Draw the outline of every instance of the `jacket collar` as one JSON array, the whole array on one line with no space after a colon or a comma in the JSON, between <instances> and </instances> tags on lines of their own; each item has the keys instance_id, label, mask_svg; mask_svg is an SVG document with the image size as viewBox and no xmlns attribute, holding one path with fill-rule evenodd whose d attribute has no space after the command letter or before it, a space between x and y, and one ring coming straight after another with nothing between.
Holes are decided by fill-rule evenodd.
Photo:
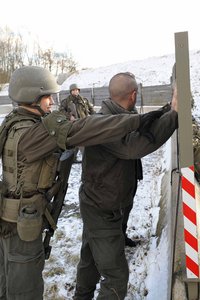
<instances>
[{"instance_id":1,"label":"jacket collar","mask_svg":"<svg viewBox=\"0 0 200 300\"><path fill-rule=\"evenodd\" d=\"M36 119L40 120L41 118L41 116L37 115L30 111L24 108L19 106L20 107L16 108L16 110L19 115L28 116L29 116Z\"/></svg>"},{"instance_id":2,"label":"jacket collar","mask_svg":"<svg viewBox=\"0 0 200 300\"><path fill-rule=\"evenodd\" d=\"M107 99L102 101L102 105L101 108L100 113L105 114L114 114L112 115L119 114L134 114L138 113L136 107L131 111L129 111L125 109L110 99Z\"/></svg>"}]
</instances>

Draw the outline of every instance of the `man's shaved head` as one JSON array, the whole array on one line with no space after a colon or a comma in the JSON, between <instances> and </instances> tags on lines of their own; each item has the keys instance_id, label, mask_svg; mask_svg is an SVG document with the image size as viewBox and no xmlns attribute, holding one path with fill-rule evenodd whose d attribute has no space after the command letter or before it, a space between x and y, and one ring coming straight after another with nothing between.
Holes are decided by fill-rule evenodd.
<instances>
[{"instance_id":1,"label":"man's shaved head","mask_svg":"<svg viewBox=\"0 0 200 300\"><path fill-rule=\"evenodd\" d=\"M109 84L109 91L111 99L119 103L120 102L127 99L127 98L129 94L130 93L135 90L137 91L138 87L137 83L133 74L128 72L123 72L125 73L119 73L113 76L110 81Z\"/></svg>"}]
</instances>

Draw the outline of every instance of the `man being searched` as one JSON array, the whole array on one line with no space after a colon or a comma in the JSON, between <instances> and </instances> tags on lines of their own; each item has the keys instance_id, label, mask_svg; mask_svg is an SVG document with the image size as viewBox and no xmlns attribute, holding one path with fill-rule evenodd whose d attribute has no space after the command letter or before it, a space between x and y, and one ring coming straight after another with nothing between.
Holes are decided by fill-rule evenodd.
<instances>
[{"instance_id":1,"label":"man being searched","mask_svg":"<svg viewBox=\"0 0 200 300\"><path fill-rule=\"evenodd\" d=\"M80 94L80 90L79 86L75 83L73 83L72 85L71 83L69 90L70 90L70 94L67 98L62 100L60 106L60 110L71 115L76 119L85 117L91 115L95 113L93 106L89 101L87 98L81 96ZM77 157L78 152L79 148L76 148L74 160L76 162L78 162ZM83 149L81 146L80 150L83 155Z\"/></svg>"},{"instance_id":2,"label":"man being searched","mask_svg":"<svg viewBox=\"0 0 200 300\"><path fill-rule=\"evenodd\" d=\"M140 168L138 166L138 160L148 154L156 150L168 140L177 127L177 97L175 91L171 105L167 105L155 113L160 114L160 118L156 119L151 126L140 129L132 132L117 141L103 144L85 147L82 166L82 182L79 193L80 199L80 209L83 222L83 227L82 244L80 254L80 260L77 269L77 280L74 300L89 300L93 299L97 283L100 281L100 289L97 299L106 300L124 299L127 292L127 286L129 275L128 266L125 255L125 240L122 228L123 221L126 208L130 209L137 187L137 181L139 177ZM133 110L135 105L138 87L134 75L130 73L118 73L110 80L109 89L111 99L103 102L101 113L107 115L128 115L137 116Z\"/></svg>"},{"instance_id":3,"label":"man being searched","mask_svg":"<svg viewBox=\"0 0 200 300\"><path fill-rule=\"evenodd\" d=\"M62 152L77 146L88 146L116 141L132 131L140 128L141 130L152 123L157 116L154 112L139 115L100 116L96 115L71 121L70 117L58 111L52 111L53 100L52 94L60 92L54 76L47 70L39 67L29 66L17 69L11 76L9 87L9 97L19 106L9 114L5 118L0 128L0 156L2 160L2 180L0 184L0 299L14 300L43 300L43 282L42 273L44 266L45 257L42 234L47 224L51 222L51 218L47 212L48 200L47 196L56 184L59 161Z\"/></svg>"}]
</instances>

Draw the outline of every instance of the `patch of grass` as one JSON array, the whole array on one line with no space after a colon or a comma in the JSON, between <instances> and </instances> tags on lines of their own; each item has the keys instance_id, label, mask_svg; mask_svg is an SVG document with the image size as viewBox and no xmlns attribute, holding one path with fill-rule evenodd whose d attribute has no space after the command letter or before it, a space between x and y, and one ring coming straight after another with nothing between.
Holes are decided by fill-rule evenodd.
<instances>
[{"instance_id":1,"label":"patch of grass","mask_svg":"<svg viewBox=\"0 0 200 300\"><path fill-rule=\"evenodd\" d=\"M60 275L65 274L64 268L60 267L54 267L47 271L44 271L44 276L49 277L54 277L56 275Z\"/></svg>"},{"instance_id":2,"label":"patch of grass","mask_svg":"<svg viewBox=\"0 0 200 300\"><path fill-rule=\"evenodd\" d=\"M77 255L70 254L70 256L68 257L72 265L76 266L78 264L79 260L79 254Z\"/></svg>"},{"instance_id":3,"label":"patch of grass","mask_svg":"<svg viewBox=\"0 0 200 300\"><path fill-rule=\"evenodd\" d=\"M59 291L59 289L56 283L52 284L48 289L47 288L44 294L44 300L66 300L66 298L62 296L60 296L58 295Z\"/></svg>"},{"instance_id":4,"label":"patch of grass","mask_svg":"<svg viewBox=\"0 0 200 300\"><path fill-rule=\"evenodd\" d=\"M61 230L58 230L58 228L55 232L55 241L57 241L63 239L65 237L65 233Z\"/></svg>"}]
</instances>

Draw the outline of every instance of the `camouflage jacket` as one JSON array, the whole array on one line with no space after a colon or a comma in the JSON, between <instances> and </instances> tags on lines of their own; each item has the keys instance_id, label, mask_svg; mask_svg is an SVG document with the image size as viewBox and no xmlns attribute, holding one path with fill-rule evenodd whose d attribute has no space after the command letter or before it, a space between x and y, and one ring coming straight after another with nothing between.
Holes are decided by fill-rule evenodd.
<instances>
[{"instance_id":1,"label":"camouflage jacket","mask_svg":"<svg viewBox=\"0 0 200 300\"><path fill-rule=\"evenodd\" d=\"M60 108L60 110L71 114L77 119L78 118L83 118L87 116L95 113L93 106L89 101L88 99L83 97L79 95L76 97L72 95L69 95L66 99L62 100Z\"/></svg>"}]
</instances>

